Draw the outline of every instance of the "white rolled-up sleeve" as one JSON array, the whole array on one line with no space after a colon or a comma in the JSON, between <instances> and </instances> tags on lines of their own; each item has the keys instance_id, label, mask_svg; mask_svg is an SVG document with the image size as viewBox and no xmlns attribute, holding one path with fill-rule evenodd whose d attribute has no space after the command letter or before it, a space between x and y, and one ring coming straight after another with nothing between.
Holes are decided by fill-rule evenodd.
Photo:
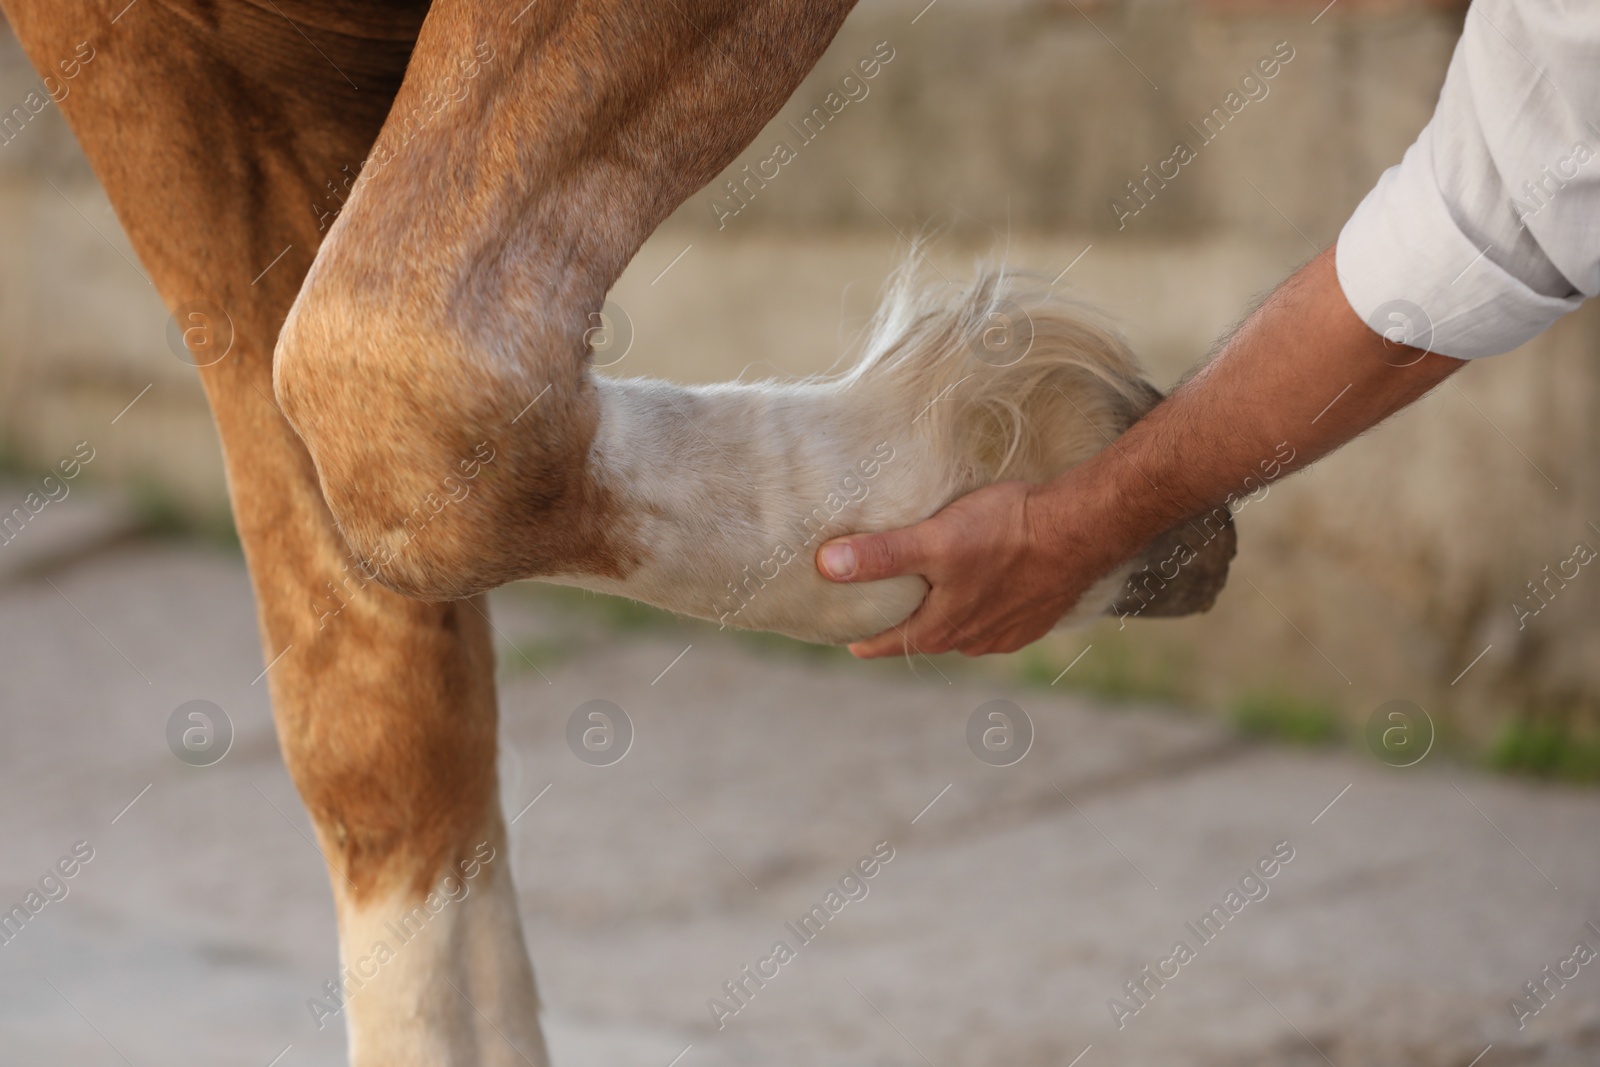
<instances>
[{"instance_id":1,"label":"white rolled-up sleeve","mask_svg":"<svg viewBox=\"0 0 1600 1067\"><path fill-rule=\"evenodd\" d=\"M1399 164L1385 172L1345 225L1337 241L1336 264L1341 287L1352 308L1368 325L1394 339L1462 359L1503 353L1531 339L1600 290L1600 4L1561 4L1554 0L1475 0L1452 59L1436 112Z\"/></svg>"}]
</instances>

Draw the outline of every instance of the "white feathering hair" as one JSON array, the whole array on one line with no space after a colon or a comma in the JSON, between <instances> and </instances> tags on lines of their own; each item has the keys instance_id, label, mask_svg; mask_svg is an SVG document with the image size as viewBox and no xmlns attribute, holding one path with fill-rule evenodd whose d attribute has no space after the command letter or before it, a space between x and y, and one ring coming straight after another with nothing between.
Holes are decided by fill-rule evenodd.
<instances>
[{"instance_id":1,"label":"white feathering hair","mask_svg":"<svg viewBox=\"0 0 1600 1067\"><path fill-rule=\"evenodd\" d=\"M910 259L888 279L879 308L865 330L856 364L836 378L845 387L884 399L886 408L917 411L918 430L940 444L939 453L964 459L950 471L952 497L993 482L1011 479L1045 481L1094 454L1162 399L1117 329L1099 312L1083 302L1057 294L1040 275L980 262L974 278L964 284L928 280ZM994 330L1010 331L1010 348L989 358L986 342Z\"/></svg>"}]
</instances>

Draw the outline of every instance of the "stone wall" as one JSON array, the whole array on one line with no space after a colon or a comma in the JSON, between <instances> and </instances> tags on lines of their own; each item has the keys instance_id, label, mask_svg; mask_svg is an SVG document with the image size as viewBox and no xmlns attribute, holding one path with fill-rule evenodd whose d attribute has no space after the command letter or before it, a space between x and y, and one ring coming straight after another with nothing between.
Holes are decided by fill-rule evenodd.
<instances>
[{"instance_id":1,"label":"stone wall","mask_svg":"<svg viewBox=\"0 0 1600 1067\"><path fill-rule=\"evenodd\" d=\"M1045 272L1114 313L1164 385L1202 358L1252 301L1335 236L1348 212L1427 120L1463 17L1462 3L1273 2L898 0L862 5L794 100L722 179L686 203L647 244L612 294L631 322L632 346L611 372L698 380L822 371L847 351L886 272L908 253L907 238L933 237L930 256L948 274L993 256ZM1600 698L1600 579L1585 569L1521 627L1515 605L1582 540L1600 546L1596 429L1600 424L1600 314L1589 308L1517 353L1475 365L1409 412L1240 512L1241 554L1232 586L1210 616L1056 637L1033 659L1063 665L1094 643L1077 672L1116 673L1214 707L1260 693L1328 702L1356 722L1387 698L1409 698L1474 742L1513 714L1592 716ZM164 312L138 271L108 207L51 105L0 148L0 436L13 453L46 464L77 439L105 440L97 476L153 479L196 508L221 500L220 462L193 372L167 349ZM20 100L36 82L11 43L0 46L0 100ZM1170 181L1145 181L1182 140L1193 154ZM114 425L109 421L148 384L151 389Z\"/></svg>"}]
</instances>

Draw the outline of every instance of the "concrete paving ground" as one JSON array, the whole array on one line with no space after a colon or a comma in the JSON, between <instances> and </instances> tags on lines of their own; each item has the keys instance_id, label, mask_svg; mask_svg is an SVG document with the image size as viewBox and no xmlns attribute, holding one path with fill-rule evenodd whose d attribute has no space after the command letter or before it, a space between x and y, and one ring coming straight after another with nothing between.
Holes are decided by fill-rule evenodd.
<instances>
[{"instance_id":1,"label":"concrete paving ground","mask_svg":"<svg viewBox=\"0 0 1600 1067\"><path fill-rule=\"evenodd\" d=\"M1582 942L1600 949L1600 793L1493 778L1436 758L1402 771L1354 754L1244 744L1220 726L1165 709L1109 709L1050 691L1005 688L938 665L824 663L702 628L620 630L551 599L516 590L499 594L505 805L514 815L513 858L556 1067L704 1067L822 1064L1067 1066L1592 1064L1600 1061L1600 960L1581 968L1520 1031L1508 1001ZM0 1065L339 1065L343 1031L316 1028L305 1003L337 969L332 911L323 868L272 735L248 585L239 559L205 545L122 541L43 570L12 570L0 592L0 904L9 909L79 840L95 855L0 952ZM706 1003L826 894L850 864L886 840L895 853L868 886L719 1031ZM169 752L164 731L174 707L193 698L216 702L236 726L232 750L213 767L188 767ZM625 709L636 733L626 758L602 768L580 762L564 740L568 715L597 697ZM1024 707L1037 733L1027 756L1008 768L981 763L965 739L972 710L996 698ZM1207 944L1189 930L1274 848L1291 856ZM1119 1029L1107 1002L1165 957L1181 939L1195 952Z\"/></svg>"}]
</instances>

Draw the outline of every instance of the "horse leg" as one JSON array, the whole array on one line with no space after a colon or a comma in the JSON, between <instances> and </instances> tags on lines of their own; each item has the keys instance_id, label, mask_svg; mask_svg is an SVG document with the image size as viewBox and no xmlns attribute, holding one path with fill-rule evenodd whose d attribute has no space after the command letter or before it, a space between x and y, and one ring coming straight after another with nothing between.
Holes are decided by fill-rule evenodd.
<instances>
[{"instance_id":1,"label":"horse leg","mask_svg":"<svg viewBox=\"0 0 1600 1067\"><path fill-rule=\"evenodd\" d=\"M348 1026L352 1062L361 1066L544 1063L532 972L523 944L495 778L496 710L490 639L482 599L439 605L408 600L361 576L329 514L305 448L272 399L271 360L275 339L320 240L336 183L364 157L400 81L425 5L343 6L334 12L285 0L279 5L217 4L200 15L159 5L62 5L50 0L4 0L7 15L37 69L62 81L71 62L70 90L61 103L157 290L206 352L228 354L200 371L224 447L234 513L253 581L280 745L330 867L344 967L343 989L306 991Z\"/></svg>"},{"instance_id":2,"label":"horse leg","mask_svg":"<svg viewBox=\"0 0 1600 1067\"><path fill-rule=\"evenodd\" d=\"M653 228L751 142L821 54L850 7L848 0L687 0L659 7L630 0L439 0L430 12L394 108L280 335L275 382L284 411L306 441L327 499L352 546L382 583L417 597L451 599L531 576L640 598L681 613L823 641L857 640L906 618L928 588L917 576L846 586L823 580L811 560L822 539L849 530L906 526L980 485L1003 479L1046 480L1101 448L1159 397L1115 334L997 271L970 287L895 288L855 370L835 381L687 387L590 375L584 356L606 292ZM1028 335L1017 358L984 349L1000 318ZM1086 596L1079 618L1108 608L1125 578L1125 567ZM881 42L868 64L893 59L893 44ZM1231 555L1231 541L1216 537L1212 555Z\"/></svg>"}]
</instances>

